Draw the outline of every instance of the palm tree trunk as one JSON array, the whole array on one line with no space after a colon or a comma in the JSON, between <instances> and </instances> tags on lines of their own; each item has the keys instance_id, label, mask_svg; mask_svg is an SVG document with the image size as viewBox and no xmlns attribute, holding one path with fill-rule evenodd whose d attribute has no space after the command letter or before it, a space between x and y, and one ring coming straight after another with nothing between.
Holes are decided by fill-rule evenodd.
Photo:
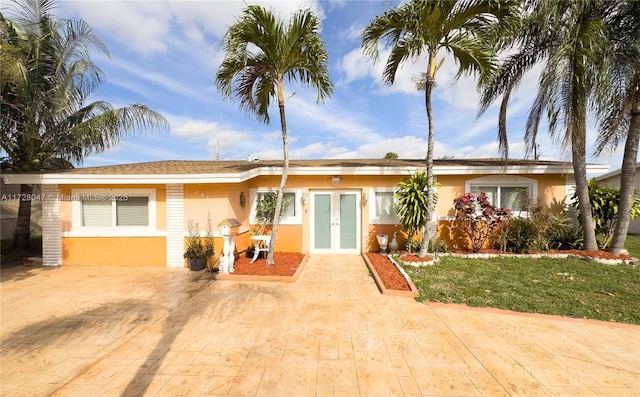
<instances>
[{"instance_id":1,"label":"palm tree trunk","mask_svg":"<svg viewBox=\"0 0 640 397\"><path fill-rule=\"evenodd\" d=\"M619 211L612 242L609 250L614 254L618 255L624 247L630 222L630 215L634 197L635 179L637 166L636 162L640 140L640 87L636 87L635 103L631 110L631 117L626 142L620 177L621 177Z\"/></svg>"},{"instance_id":2,"label":"palm tree trunk","mask_svg":"<svg viewBox=\"0 0 640 397\"><path fill-rule=\"evenodd\" d=\"M423 235L418 256L422 258L426 257L428 252L430 237L430 230L429 230L434 209L433 202L434 193L433 162L434 138L435 130L431 100L432 92L435 85L436 59L436 54L435 50L430 50L429 55L429 65L425 85L425 103L428 120L428 137L426 161L427 187L427 211L425 223L423 229Z\"/></svg>"},{"instance_id":3,"label":"palm tree trunk","mask_svg":"<svg viewBox=\"0 0 640 397\"><path fill-rule=\"evenodd\" d=\"M274 255L277 236L277 232L280 221L285 188L288 175L289 167L288 142L287 127L286 122L284 92L282 81L278 81L278 99L280 115L281 126L283 145L284 165L274 213L273 225L269 249L266 263L268 267L274 264Z\"/></svg>"},{"instance_id":4,"label":"palm tree trunk","mask_svg":"<svg viewBox=\"0 0 640 397\"><path fill-rule=\"evenodd\" d=\"M588 190L588 182L586 170L586 123L582 123L578 126L574 125L574 131L571 144L573 166L576 185L576 194L579 204L579 215L584 235L584 250L597 250L598 248L589 197Z\"/></svg>"},{"instance_id":5,"label":"palm tree trunk","mask_svg":"<svg viewBox=\"0 0 640 397\"><path fill-rule=\"evenodd\" d=\"M30 227L31 219L31 213L32 201L25 199L31 196L33 189L32 185L22 184L20 191L20 197L17 222L14 234L14 247L21 250L26 250L30 248L30 236L31 231Z\"/></svg>"}]
</instances>

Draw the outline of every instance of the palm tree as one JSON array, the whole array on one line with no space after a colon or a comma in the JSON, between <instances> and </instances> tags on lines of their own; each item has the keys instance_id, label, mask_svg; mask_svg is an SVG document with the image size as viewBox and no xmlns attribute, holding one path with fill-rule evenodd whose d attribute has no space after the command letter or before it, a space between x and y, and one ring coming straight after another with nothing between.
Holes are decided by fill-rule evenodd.
<instances>
[{"instance_id":1,"label":"palm tree","mask_svg":"<svg viewBox=\"0 0 640 397\"><path fill-rule=\"evenodd\" d=\"M393 85L398 69L403 62L427 56L427 66L424 84L425 96L425 104L428 121L428 138L426 162L427 184L427 201L430 205L428 209L419 256L426 257L430 238L428 226L434 212L433 202L434 190L433 165L433 152L435 131L432 107L432 93L436 84L436 73L443 63L444 57L438 62L438 53L442 51L452 56L458 65L457 79L462 75L477 73L481 79L493 72L496 65L495 52L490 39L495 36L517 11L518 2L513 0L479 0L463 1L441 0L413 0L395 8L387 11L370 22L363 32L361 46L366 57L377 61L379 57L379 45L381 41L392 48L383 72L383 81L389 85Z\"/></svg>"},{"instance_id":2,"label":"palm tree","mask_svg":"<svg viewBox=\"0 0 640 397\"><path fill-rule=\"evenodd\" d=\"M616 12L610 13L611 17L608 21L614 53L612 66L613 86L612 92L616 94L615 106L602 109L601 132L596 153L600 153L608 146L616 147L626 137L621 173L619 215L609 251L618 255L624 247L629 226L631 210L633 203L637 163L638 147L640 143L640 39L640 2L631 0L617 2Z\"/></svg>"},{"instance_id":3,"label":"palm tree","mask_svg":"<svg viewBox=\"0 0 640 397\"><path fill-rule=\"evenodd\" d=\"M536 64L542 62L543 70L539 79L538 90L527 121L525 139L530 153L535 147L539 124L545 109L549 118L549 132L552 137L557 138L561 129L564 133L560 138L563 148L571 152L579 209L579 217L584 231L584 250L598 250L589 202L586 168L586 129L588 112L612 101L611 92L607 87L610 50L604 18L615 2L595 0L578 0L570 2L551 0L531 0L526 3L525 18L519 33L510 44L519 51L505 59L499 72L490 80L485 82L481 103L480 114L499 96L503 95L499 121L499 138L504 157L508 158L508 146L506 130L506 111L511 92L517 87L524 74Z\"/></svg>"},{"instance_id":4,"label":"palm tree","mask_svg":"<svg viewBox=\"0 0 640 397\"><path fill-rule=\"evenodd\" d=\"M317 100L321 102L332 94L333 85L329 77L328 66L329 59L319 32L320 23L317 17L309 10L300 10L294 13L288 25L274 16L272 12L260 6L253 5L246 8L236 23L229 28L223 40L225 57L216 75L217 88L225 98L238 100L242 109L256 116L259 121L268 124L270 120L268 111L272 98L278 99L283 146L284 164L276 205L273 225L267 261L267 265L272 265L278 227L289 168L288 139L285 111L285 96L284 83L294 81L304 86L310 86L318 91Z\"/></svg>"},{"instance_id":5,"label":"palm tree","mask_svg":"<svg viewBox=\"0 0 640 397\"><path fill-rule=\"evenodd\" d=\"M21 0L14 2L15 16L9 19L0 14L2 52L0 64L3 72L0 76L0 127L2 131L0 146L5 157L2 162L17 173L47 169L72 167L72 162L80 163L87 155L100 152L119 142L129 134L156 128L168 128L168 123L161 115L140 104L116 109L105 101L86 103L102 80L102 73L90 59L90 50L96 50L109 55L106 47L83 20L61 20L50 13L56 5L55 0ZM18 249L29 248L31 201L20 201L14 244ZM21 193L32 194L31 185L21 185Z\"/></svg>"}]
</instances>

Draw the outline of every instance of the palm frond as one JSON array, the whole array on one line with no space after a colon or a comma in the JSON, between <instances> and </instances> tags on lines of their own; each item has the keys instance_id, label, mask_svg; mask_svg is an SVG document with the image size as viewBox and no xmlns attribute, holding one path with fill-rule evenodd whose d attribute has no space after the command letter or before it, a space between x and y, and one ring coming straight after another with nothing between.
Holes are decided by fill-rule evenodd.
<instances>
[{"instance_id":1,"label":"palm frond","mask_svg":"<svg viewBox=\"0 0 640 397\"><path fill-rule=\"evenodd\" d=\"M236 23L229 28L223 40L225 57L216 75L216 86L223 97L238 101L241 109L255 116L261 122L269 123L270 119L268 112L272 99L277 95L276 86L281 81L297 82L303 86L315 88L318 94L318 101L322 101L332 94L333 85L329 76L329 59L319 32L320 23L317 17L309 10L300 10L294 13L288 24L276 18L272 12L260 6L255 5L246 7Z\"/></svg>"}]
</instances>

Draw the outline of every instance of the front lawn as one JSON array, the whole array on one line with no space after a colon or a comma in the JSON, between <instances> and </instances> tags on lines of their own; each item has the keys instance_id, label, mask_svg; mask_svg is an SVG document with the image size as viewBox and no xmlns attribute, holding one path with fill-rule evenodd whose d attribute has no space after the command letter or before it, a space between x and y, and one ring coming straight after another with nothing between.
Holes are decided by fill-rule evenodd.
<instances>
[{"instance_id":1,"label":"front lawn","mask_svg":"<svg viewBox=\"0 0 640 397\"><path fill-rule=\"evenodd\" d=\"M628 323L640 325L640 267L629 265L605 265L573 258L561 259L550 258L534 259L505 258L475 259L457 258L445 256L438 265L419 268L408 266L404 267L421 294L417 300L450 303L459 303L480 307L489 307L526 312L539 313ZM632 257L640 257L640 236L628 236L626 246Z\"/></svg>"}]
</instances>

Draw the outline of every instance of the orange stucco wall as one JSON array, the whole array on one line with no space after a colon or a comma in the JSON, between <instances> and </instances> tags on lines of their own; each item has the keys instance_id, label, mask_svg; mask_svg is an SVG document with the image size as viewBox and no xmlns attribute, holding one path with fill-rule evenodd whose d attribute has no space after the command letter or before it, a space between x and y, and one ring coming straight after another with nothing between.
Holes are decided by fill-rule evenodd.
<instances>
[{"instance_id":1,"label":"orange stucco wall","mask_svg":"<svg viewBox=\"0 0 640 397\"><path fill-rule=\"evenodd\" d=\"M63 239L63 265L84 265L89 266L93 265L126 266L166 266L166 245L164 237L110 237L106 238L82 237L68 237Z\"/></svg>"},{"instance_id":2,"label":"orange stucco wall","mask_svg":"<svg viewBox=\"0 0 640 397\"><path fill-rule=\"evenodd\" d=\"M440 218L438 225L438 238L444 241L451 247L462 247L466 246L465 238L456 227L454 223L450 220L444 220L440 217L452 217L456 215L453 206L453 199L461 196L466 193L464 190L465 182L471 179L475 179L487 175L460 175L458 176L441 176L437 178L441 185L438 190L438 196L437 213ZM564 176L558 175L519 175L538 181L537 204L550 208L553 213L559 213L563 211L563 200L565 196Z\"/></svg>"},{"instance_id":3,"label":"orange stucco wall","mask_svg":"<svg viewBox=\"0 0 640 397\"><path fill-rule=\"evenodd\" d=\"M162 232L166 230L166 185L96 185L89 188L118 190L134 188L156 189L156 231L158 235L142 237L63 237L63 263L67 265L81 264L85 265L166 266L166 243ZM242 225L236 229L236 252L243 252L251 243L250 213L251 209L250 194L251 189L264 188L276 188L280 182L280 175L258 177L239 184L184 184L184 215L185 225L190 220L197 222L203 234L210 216L214 233L219 230L219 223L228 218L236 218ZM403 248L406 237L399 225L380 225L370 224L369 211L371 203L367 203L363 196L372 188L394 188L403 176L368 176L342 175L339 186L333 186L331 176L301 176L293 175L288 178L287 189L301 189L309 198L309 191L315 189L338 190L358 190L361 194L361 247L363 251L375 251L379 249L375 236L381 233L389 235L390 240L394 232L398 232L398 245ZM453 216L453 199L465 193L465 182L484 175L455 175L437 177L439 183L437 213L439 219L439 237L450 243L456 241L449 222L441 218ZM302 224L289 225L281 223L275 251L309 253L309 203L302 206ZM522 175L538 180L538 198L543 205L558 205L565 196L564 177L559 175ZM63 201L61 208L63 215L63 232L72 232L72 201ZM61 185L60 190L62 195L71 195L74 188L86 190L86 186L74 185ZM216 252L219 257L222 247L222 238L216 238ZM245 196L245 206L241 205L240 194Z\"/></svg>"},{"instance_id":4,"label":"orange stucco wall","mask_svg":"<svg viewBox=\"0 0 640 397\"><path fill-rule=\"evenodd\" d=\"M227 218L235 218L241 223L243 227L248 228L249 224L250 205L249 200L249 190L247 182L239 184L219 184L215 185L207 184L190 184L184 186L184 194L185 206L184 210L185 228L187 223L190 219L198 223L201 231L205 232L208 217L210 216L214 232L219 229L218 225ZM242 192L246 199L244 209L241 205L240 198Z\"/></svg>"},{"instance_id":5,"label":"orange stucco wall","mask_svg":"<svg viewBox=\"0 0 640 397\"><path fill-rule=\"evenodd\" d=\"M70 198L74 189L82 190L101 189L109 189L117 193L127 189L155 189L156 195L156 230L161 231L166 230L166 187L163 183L159 185L74 185L59 185L60 194L63 199L61 203L61 207L63 223L62 228L62 232L68 232L72 230L72 200L63 198Z\"/></svg>"}]
</instances>

